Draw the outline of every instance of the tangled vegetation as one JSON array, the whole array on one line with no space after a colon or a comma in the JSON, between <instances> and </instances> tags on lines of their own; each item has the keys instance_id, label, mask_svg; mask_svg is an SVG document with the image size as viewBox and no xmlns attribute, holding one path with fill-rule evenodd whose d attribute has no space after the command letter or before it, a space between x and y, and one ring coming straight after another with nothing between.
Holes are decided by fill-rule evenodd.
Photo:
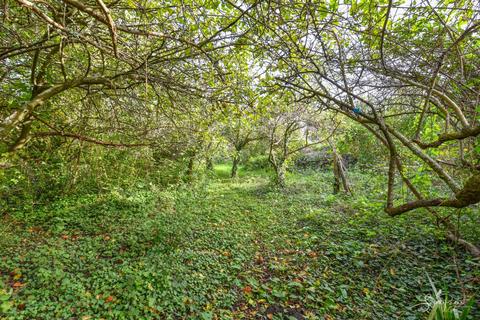
<instances>
[{"instance_id":1,"label":"tangled vegetation","mask_svg":"<svg viewBox=\"0 0 480 320\"><path fill-rule=\"evenodd\" d=\"M480 229L480 6L475 0L308 0L304 1L222 0L159 1L155 0L2 0L0 12L0 319L475 319L480 316Z\"/></svg>"}]
</instances>

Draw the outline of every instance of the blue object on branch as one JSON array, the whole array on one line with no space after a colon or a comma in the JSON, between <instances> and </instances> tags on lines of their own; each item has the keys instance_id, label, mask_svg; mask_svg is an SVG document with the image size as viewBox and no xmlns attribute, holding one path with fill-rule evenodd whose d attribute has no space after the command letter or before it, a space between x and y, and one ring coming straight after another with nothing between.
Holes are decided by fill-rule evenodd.
<instances>
[{"instance_id":1,"label":"blue object on branch","mask_svg":"<svg viewBox=\"0 0 480 320\"><path fill-rule=\"evenodd\" d=\"M353 111L355 114L360 114L361 110L359 107L355 107L354 106Z\"/></svg>"}]
</instances>

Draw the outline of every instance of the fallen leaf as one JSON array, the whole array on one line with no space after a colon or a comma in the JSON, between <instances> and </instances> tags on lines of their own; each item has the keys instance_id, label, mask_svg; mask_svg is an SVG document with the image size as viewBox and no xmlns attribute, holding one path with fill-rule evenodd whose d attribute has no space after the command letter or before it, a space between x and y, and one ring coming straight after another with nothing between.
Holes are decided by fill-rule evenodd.
<instances>
[{"instance_id":1,"label":"fallen leaf","mask_svg":"<svg viewBox=\"0 0 480 320\"><path fill-rule=\"evenodd\" d=\"M245 286L242 290L243 290L244 294L251 294L252 290L253 289L249 286Z\"/></svg>"},{"instance_id":2,"label":"fallen leaf","mask_svg":"<svg viewBox=\"0 0 480 320\"><path fill-rule=\"evenodd\" d=\"M226 257L231 257L232 255L229 251L225 251L221 254Z\"/></svg>"}]
</instances>

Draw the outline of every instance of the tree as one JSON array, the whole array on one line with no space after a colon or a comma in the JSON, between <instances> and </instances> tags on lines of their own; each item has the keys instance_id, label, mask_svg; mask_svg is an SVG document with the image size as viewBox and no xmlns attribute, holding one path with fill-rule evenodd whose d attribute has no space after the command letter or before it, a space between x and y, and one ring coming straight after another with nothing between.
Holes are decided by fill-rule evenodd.
<instances>
[{"instance_id":1,"label":"tree","mask_svg":"<svg viewBox=\"0 0 480 320\"><path fill-rule=\"evenodd\" d=\"M157 1L123 3L119 1L107 3L101 0L92 1L60 0L46 2L40 1L16 0L6 2L2 16L2 49L0 53L2 82L0 131L1 153L18 151L31 139L59 136L109 146L127 146L150 145L155 138L135 134L135 129L116 131L118 125L103 133L117 141L109 141L95 136L90 132L72 132L61 129L62 121L79 121L77 113L88 113L93 103L104 108L101 121L107 122L121 110L121 105L131 107L128 111L129 120L143 123L152 116L151 107L162 101L147 102L152 96L159 94L164 97L176 93L196 98L205 97L213 101L216 88L212 84L221 81L223 72L212 52L225 50L234 43L234 37L224 38L234 24L230 24L234 12L230 6L202 8L195 8L193 15L185 11L182 2L166 7ZM212 25L208 18L212 12L221 13ZM162 125L154 124L155 128L148 128L151 133ZM59 113L64 113L68 119L59 118Z\"/></svg>"},{"instance_id":2,"label":"tree","mask_svg":"<svg viewBox=\"0 0 480 320\"><path fill-rule=\"evenodd\" d=\"M250 25L257 27L255 42L264 49L264 58L275 71L271 73L278 87L290 90L303 100L318 104L335 113L340 113L363 126L373 134L389 153L389 164L385 212L394 216L419 208L426 208L437 217L434 207L462 208L479 202L480 198L478 137L480 130L476 107L479 101L477 93L478 63L478 11L474 10L474 2L468 0L458 7L436 5L418 6L414 4L398 6L391 1L384 5L381 1L356 1L340 8L335 0L328 6L321 2L311 1L303 4L279 3L259 8L246 16ZM433 179L441 180L446 188L444 196L428 196L429 190L420 190L409 176L413 174L404 163L421 162ZM415 198L404 203L396 195L396 181L399 177ZM420 18L432 15L432 19Z\"/></svg>"},{"instance_id":3,"label":"tree","mask_svg":"<svg viewBox=\"0 0 480 320\"><path fill-rule=\"evenodd\" d=\"M262 137L257 124L252 114L249 114L247 110L243 110L236 114L234 113L232 119L229 119L223 131L223 135L233 149L231 176L233 178L237 177L238 166L242 157L242 153L249 143L261 139Z\"/></svg>"},{"instance_id":4,"label":"tree","mask_svg":"<svg viewBox=\"0 0 480 320\"><path fill-rule=\"evenodd\" d=\"M320 117L319 112L307 104L292 101L293 96L273 97L270 103L275 106L270 107L269 114L265 126L266 133L265 134L268 138L268 159L274 170L275 174L275 181L281 188L286 186L285 176L288 164L292 156L304 149L327 141L335 131L337 125L328 125L327 121L320 122ZM328 136L324 137L321 130L327 131Z\"/></svg>"},{"instance_id":5,"label":"tree","mask_svg":"<svg viewBox=\"0 0 480 320\"><path fill-rule=\"evenodd\" d=\"M332 149L332 158L334 178L334 194L337 194L340 190L340 185L347 194L352 192L351 188L350 183L347 177L346 168L342 156L338 153L334 142L330 140L329 143Z\"/></svg>"}]
</instances>

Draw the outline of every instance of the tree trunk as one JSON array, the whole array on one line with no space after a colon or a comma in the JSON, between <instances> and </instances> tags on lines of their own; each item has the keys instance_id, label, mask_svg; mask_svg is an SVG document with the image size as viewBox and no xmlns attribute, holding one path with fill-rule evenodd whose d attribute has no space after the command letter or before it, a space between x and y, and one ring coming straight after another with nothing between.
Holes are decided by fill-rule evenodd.
<instances>
[{"instance_id":1,"label":"tree trunk","mask_svg":"<svg viewBox=\"0 0 480 320\"><path fill-rule=\"evenodd\" d=\"M342 157L337 152L335 147L332 148L333 154L333 160L334 182L334 194L337 194L340 190L340 186L342 186L343 190L347 193L351 193L351 189L350 184L347 177L345 165L344 165Z\"/></svg>"},{"instance_id":2,"label":"tree trunk","mask_svg":"<svg viewBox=\"0 0 480 320\"><path fill-rule=\"evenodd\" d=\"M286 173L286 168L284 163L281 163L275 167L276 177L276 182L279 187L284 188L286 187L286 177L285 179Z\"/></svg>"},{"instance_id":3,"label":"tree trunk","mask_svg":"<svg viewBox=\"0 0 480 320\"><path fill-rule=\"evenodd\" d=\"M236 154L233 158L233 160L231 172L231 178L236 178L237 176L238 169L238 165L240 161L240 157L237 155Z\"/></svg>"},{"instance_id":4,"label":"tree trunk","mask_svg":"<svg viewBox=\"0 0 480 320\"><path fill-rule=\"evenodd\" d=\"M189 180L190 179L191 179L193 175L194 169L194 164L195 156L191 156L189 160L186 174Z\"/></svg>"},{"instance_id":5,"label":"tree trunk","mask_svg":"<svg viewBox=\"0 0 480 320\"><path fill-rule=\"evenodd\" d=\"M333 185L333 194L338 194L340 190L340 180L338 170L338 164L335 160L335 158L334 156L333 165L334 178Z\"/></svg>"}]
</instances>

